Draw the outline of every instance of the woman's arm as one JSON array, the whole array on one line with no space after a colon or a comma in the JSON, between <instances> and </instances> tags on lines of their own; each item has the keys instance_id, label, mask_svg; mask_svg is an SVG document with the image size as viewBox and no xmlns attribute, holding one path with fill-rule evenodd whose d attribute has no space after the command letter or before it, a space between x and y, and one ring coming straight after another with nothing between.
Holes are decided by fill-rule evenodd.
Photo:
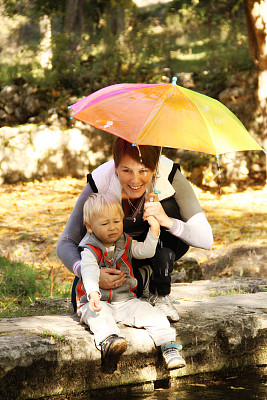
<instances>
[{"instance_id":1,"label":"woman's arm","mask_svg":"<svg viewBox=\"0 0 267 400\"><path fill-rule=\"evenodd\" d=\"M191 185L179 170L177 170L174 177L172 184L175 190L175 199L179 207L182 221L177 219L173 220L171 225L169 228L171 233L183 240L188 245L205 249L210 249L213 243L213 238L212 229L202 210L202 209Z\"/></svg>"},{"instance_id":2,"label":"woman's arm","mask_svg":"<svg viewBox=\"0 0 267 400\"><path fill-rule=\"evenodd\" d=\"M81 240L84 236L86 232L83 222L83 206L85 202L89 195L93 193L91 187L88 183L80 195L71 214L67 223L59 240L57 247L57 254L60 259L67 268L73 273L77 276L81 277L80 267L81 269L80 262L81 258L78 246Z\"/></svg>"},{"instance_id":3,"label":"woman's arm","mask_svg":"<svg viewBox=\"0 0 267 400\"><path fill-rule=\"evenodd\" d=\"M86 229L83 222L83 206L89 195L93 193L92 187L88 183L80 195L59 240L57 247L57 255L65 266L73 273L77 276L81 278L81 256L78 247L79 243L86 233ZM125 273L115 269L102 269L100 272L100 279L99 284L102 289L111 289L122 285L125 280Z\"/></svg>"},{"instance_id":4,"label":"woman's arm","mask_svg":"<svg viewBox=\"0 0 267 400\"><path fill-rule=\"evenodd\" d=\"M213 243L213 238L212 231L211 227L206 218L203 212L196 214L192 217L186 222L176 219L172 218L172 227L168 231L182 240L187 244L191 246L206 249L210 249Z\"/></svg>"},{"instance_id":5,"label":"woman's arm","mask_svg":"<svg viewBox=\"0 0 267 400\"><path fill-rule=\"evenodd\" d=\"M154 198L154 202L149 202L145 203L145 210L144 217L151 215L155 216L159 222L161 226L169 230L169 232L183 240L188 245L205 249L209 249L213 243L212 229L205 216L194 192L190 184L178 169L172 183L175 190L175 194L174 197L179 207L182 220L175 219L168 217L161 205L157 200L154 194L149 194L148 198L152 195Z\"/></svg>"}]
</instances>

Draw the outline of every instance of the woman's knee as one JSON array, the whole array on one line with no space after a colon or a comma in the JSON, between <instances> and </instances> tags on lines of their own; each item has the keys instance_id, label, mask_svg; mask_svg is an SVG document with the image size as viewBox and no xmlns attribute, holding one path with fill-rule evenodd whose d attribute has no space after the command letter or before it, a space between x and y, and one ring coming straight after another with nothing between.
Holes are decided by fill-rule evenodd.
<instances>
[{"instance_id":1,"label":"woman's knee","mask_svg":"<svg viewBox=\"0 0 267 400\"><path fill-rule=\"evenodd\" d=\"M153 263L154 268L153 269L155 273L156 269L162 276L167 276L172 272L174 264L175 259L175 255L174 251L167 247L163 247L158 249L154 258Z\"/></svg>"}]
</instances>

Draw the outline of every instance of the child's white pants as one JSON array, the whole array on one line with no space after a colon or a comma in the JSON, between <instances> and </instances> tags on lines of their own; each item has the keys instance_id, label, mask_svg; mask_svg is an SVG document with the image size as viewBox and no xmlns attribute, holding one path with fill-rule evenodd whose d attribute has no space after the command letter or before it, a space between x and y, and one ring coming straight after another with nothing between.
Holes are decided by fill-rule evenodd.
<instances>
[{"instance_id":1,"label":"child's white pants","mask_svg":"<svg viewBox=\"0 0 267 400\"><path fill-rule=\"evenodd\" d=\"M110 335L115 334L120 335L120 330L116 323L120 323L139 328L145 328L157 346L164 344L171 341L175 341L176 335L175 329L171 327L166 315L160 310L149 303L136 298L134 298L127 301L123 301L110 303L100 301L102 308L100 312L91 312L87 303L81 307L79 311L80 321L87 324L94 335L96 347L101 350L100 343Z\"/></svg>"}]
</instances>

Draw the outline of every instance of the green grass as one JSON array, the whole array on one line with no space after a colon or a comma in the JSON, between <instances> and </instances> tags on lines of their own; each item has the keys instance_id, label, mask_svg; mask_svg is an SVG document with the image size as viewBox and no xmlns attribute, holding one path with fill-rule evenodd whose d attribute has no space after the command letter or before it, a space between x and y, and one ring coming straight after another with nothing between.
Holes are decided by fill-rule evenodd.
<instances>
[{"instance_id":1,"label":"green grass","mask_svg":"<svg viewBox=\"0 0 267 400\"><path fill-rule=\"evenodd\" d=\"M13 262L5 258L0 256L0 317L7 318L22 316L38 315L46 313L46 309L42 307L42 310L35 310L29 307L34 301L36 297L41 298L50 298L50 281L47 276L47 271L37 270L32 266L27 265L22 262ZM53 296L58 297L65 298L71 295L71 284L59 285L55 280L54 285ZM54 309L49 308L49 314L63 313L61 309L55 306Z\"/></svg>"},{"instance_id":2,"label":"green grass","mask_svg":"<svg viewBox=\"0 0 267 400\"><path fill-rule=\"evenodd\" d=\"M210 297L227 296L235 295L240 294L245 294L248 292L245 292L240 286L238 287L233 287L232 289L226 290L220 290L220 291L210 295Z\"/></svg>"},{"instance_id":3,"label":"green grass","mask_svg":"<svg viewBox=\"0 0 267 400\"><path fill-rule=\"evenodd\" d=\"M49 331L46 330L41 333L41 335L42 337L51 339L55 341L55 342L67 344L69 343L69 339L65 338L64 336L53 333Z\"/></svg>"}]
</instances>

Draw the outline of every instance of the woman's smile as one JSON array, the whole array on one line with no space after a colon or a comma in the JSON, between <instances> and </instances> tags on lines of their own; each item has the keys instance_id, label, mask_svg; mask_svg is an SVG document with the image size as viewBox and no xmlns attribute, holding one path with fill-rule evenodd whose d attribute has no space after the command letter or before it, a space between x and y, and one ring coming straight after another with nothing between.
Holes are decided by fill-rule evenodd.
<instances>
[{"instance_id":1,"label":"woman's smile","mask_svg":"<svg viewBox=\"0 0 267 400\"><path fill-rule=\"evenodd\" d=\"M116 171L122 188L122 192L125 193L125 197L128 197L132 199L136 199L141 197L145 192L148 186L151 182L153 175L153 171L133 159L129 155L125 155L122 159Z\"/></svg>"},{"instance_id":2,"label":"woman's smile","mask_svg":"<svg viewBox=\"0 0 267 400\"><path fill-rule=\"evenodd\" d=\"M134 186L130 185L128 185L131 190L134 191L139 191L141 189L143 185Z\"/></svg>"}]
</instances>

